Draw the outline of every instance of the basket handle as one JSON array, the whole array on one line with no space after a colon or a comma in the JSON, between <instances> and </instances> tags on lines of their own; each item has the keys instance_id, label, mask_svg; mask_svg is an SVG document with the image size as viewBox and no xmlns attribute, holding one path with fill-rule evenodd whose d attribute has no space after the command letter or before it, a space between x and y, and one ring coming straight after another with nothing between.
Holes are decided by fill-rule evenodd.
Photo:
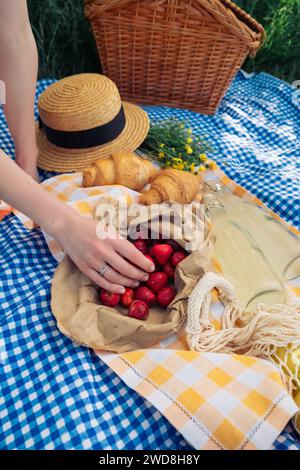
<instances>
[{"instance_id":1,"label":"basket handle","mask_svg":"<svg viewBox=\"0 0 300 470\"><path fill-rule=\"evenodd\" d=\"M251 50L251 56L255 55L256 51L260 48L265 38L264 28L254 19L248 14L229 0L198 0L199 7L203 7L224 26L234 31L237 36L246 43ZM128 4L128 0L84 0L85 4L85 15L90 21L97 16L100 17L107 11L117 8L119 9ZM168 0L170 3L174 0Z\"/></svg>"},{"instance_id":2,"label":"basket handle","mask_svg":"<svg viewBox=\"0 0 300 470\"><path fill-rule=\"evenodd\" d=\"M249 57L254 58L259 49L262 47L266 40L266 33L264 27L258 22L249 14L239 7L234 3L230 0L220 0L223 4L232 10L240 20L246 23L252 30L256 32L259 38L257 42L252 44L252 50Z\"/></svg>"},{"instance_id":3,"label":"basket handle","mask_svg":"<svg viewBox=\"0 0 300 470\"><path fill-rule=\"evenodd\" d=\"M246 12L229 0L198 0L200 5L202 6L215 18L224 26L233 31L251 49L255 52L261 46L264 35L264 28Z\"/></svg>"},{"instance_id":4,"label":"basket handle","mask_svg":"<svg viewBox=\"0 0 300 470\"><path fill-rule=\"evenodd\" d=\"M100 16L108 10L111 10L117 7L120 8L128 3L128 0L84 0L85 6L85 14L88 19L91 20L97 16Z\"/></svg>"}]
</instances>

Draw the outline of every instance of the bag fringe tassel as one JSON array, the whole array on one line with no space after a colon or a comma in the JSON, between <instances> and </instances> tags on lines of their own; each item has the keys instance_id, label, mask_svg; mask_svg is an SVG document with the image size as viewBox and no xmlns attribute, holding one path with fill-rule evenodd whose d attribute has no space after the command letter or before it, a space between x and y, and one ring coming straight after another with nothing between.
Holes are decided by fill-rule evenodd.
<instances>
[{"instance_id":1,"label":"bag fringe tassel","mask_svg":"<svg viewBox=\"0 0 300 470\"><path fill-rule=\"evenodd\" d=\"M188 306L186 331L189 348L193 351L244 354L271 360L280 366L275 357L277 348L292 345L296 348L300 343L300 303L271 305L259 304L253 313L243 312L234 295L234 287L222 277L212 272L207 272L199 281L190 295ZM221 330L217 330L210 320L210 309L211 299L210 292L213 288L217 288L221 300L225 307L223 316L221 320ZM291 393L295 387L294 380L296 376L287 376L286 372L279 366L283 380Z\"/></svg>"}]
</instances>

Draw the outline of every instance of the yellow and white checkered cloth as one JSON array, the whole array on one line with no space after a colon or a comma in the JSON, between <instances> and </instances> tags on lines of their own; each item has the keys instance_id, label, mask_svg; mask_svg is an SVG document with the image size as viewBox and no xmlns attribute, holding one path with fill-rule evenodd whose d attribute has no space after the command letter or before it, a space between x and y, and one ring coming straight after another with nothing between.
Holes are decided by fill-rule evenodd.
<instances>
[{"instance_id":1,"label":"yellow and white checkered cloth","mask_svg":"<svg viewBox=\"0 0 300 470\"><path fill-rule=\"evenodd\" d=\"M260 359L244 356L209 353L199 353L184 350L181 341L168 343L170 339L164 343L165 349L156 349L135 351L122 354L99 353L100 357L122 378L125 383L151 402L196 449L210 449L214 450L229 449L268 449L291 417L297 410L295 405L284 389L279 374L271 363Z\"/></svg>"},{"instance_id":2,"label":"yellow and white checkered cloth","mask_svg":"<svg viewBox=\"0 0 300 470\"><path fill-rule=\"evenodd\" d=\"M181 333L170 337L150 349L118 354L105 353L97 351L98 356L115 371L127 385L151 402L196 449L268 449L289 420L299 410L283 386L278 370L273 363L261 359L244 356L213 353L201 353L188 351L185 335ZM111 186L92 188L81 188L82 173L62 175L47 180L42 186L70 205L81 214L90 217L100 196L104 194L116 197L125 196L129 203L137 202L139 193L120 186ZM229 179L215 166L213 171L203 176L212 179L218 179L241 198L253 201L262 206L262 202ZM219 320L223 312L223 305L214 294L211 312L215 325L219 325ZM60 261L64 256L57 242L45 234L48 245L54 257ZM300 297L300 279L287 286L292 299ZM20 213L16 214L29 229L33 223ZM299 233L294 229L289 227L295 233Z\"/></svg>"}]
</instances>

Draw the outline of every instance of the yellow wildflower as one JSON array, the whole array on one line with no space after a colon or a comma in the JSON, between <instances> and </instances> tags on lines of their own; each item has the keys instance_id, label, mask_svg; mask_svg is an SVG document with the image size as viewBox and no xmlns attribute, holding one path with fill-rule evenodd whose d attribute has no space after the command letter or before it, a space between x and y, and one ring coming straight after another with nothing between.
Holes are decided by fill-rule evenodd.
<instances>
[{"instance_id":1,"label":"yellow wildflower","mask_svg":"<svg viewBox=\"0 0 300 470\"><path fill-rule=\"evenodd\" d=\"M192 130L190 127L188 130L187 128L187 132L190 136L192 134Z\"/></svg>"},{"instance_id":2,"label":"yellow wildflower","mask_svg":"<svg viewBox=\"0 0 300 470\"><path fill-rule=\"evenodd\" d=\"M201 172L205 171L205 169L202 165L200 168L199 166L199 171Z\"/></svg>"},{"instance_id":3,"label":"yellow wildflower","mask_svg":"<svg viewBox=\"0 0 300 470\"><path fill-rule=\"evenodd\" d=\"M165 155L164 152L159 152L159 158L164 158Z\"/></svg>"},{"instance_id":4,"label":"yellow wildflower","mask_svg":"<svg viewBox=\"0 0 300 470\"><path fill-rule=\"evenodd\" d=\"M199 157L201 161L205 162L207 160L207 156L204 154L200 154Z\"/></svg>"},{"instance_id":5,"label":"yellow wildflower","mask_svg":"<svg viewBox=\"0 0 300 470\"><path fill-rule=\"evenodd\" d=\"M159 147L160 146L162 148L166 145L164 143L160 143Z\"/></svg>"},{"instance_id":6,"label":"yellow wildflower","mask_svg":"<svg viewBox=\"0 0 300 470\"><path fill-rule=\"evenodd\" d=\"M189 166L189 170L192 172L194 172L195 168L195 164L194 163Z\"/></svg>"},{"instance_id":7,"label":"yellow wildflower","mask_svg":"<svg viewBox=\"0 0 300 470\"><path fill-rule=\"evenodd\" d=\"M189 144L194 141L193 140L193 139L189 137L189 138L186 139L186 142Z\"/></svg>"},{"instance_id":8,"label":"yellow wildflower","mask_svg":"<svg viewBox=\"0 0 300 470\"><path fill-rule=\"evenodd\" d=\"M193 152L193 150L190 145L186 145L185 147L187 154L192 154Z\"/></svg>"}]
</instances>

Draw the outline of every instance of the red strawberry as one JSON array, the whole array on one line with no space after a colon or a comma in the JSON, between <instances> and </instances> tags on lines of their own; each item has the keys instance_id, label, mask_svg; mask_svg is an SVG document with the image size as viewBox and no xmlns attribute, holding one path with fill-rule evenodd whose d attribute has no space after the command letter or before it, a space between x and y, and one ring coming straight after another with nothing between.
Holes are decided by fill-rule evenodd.
<instances>
[{"instance_id":1,"label":"red strawberry","mask_svg":"<svg viewBox=\"0 0 300 470\"><path fill-rule=\"evenodd\" d=\"M121 297L121 304L126 307L129 307L133 301L134 299L134 290L131 288L127 288L129 287L125 288L125 292Z\"/></svg>"},{"instance_id":2,"label":"red strawberry","mask_svg":"<svg viewBox=\"0 0 300 470\"><path fill-rule=\"evenodd\" d=\"M163 265L168 261L171 256L173 252L173 250L170 245L166 244L158 244L154 246L153 251L154 257L157 262L162 265Z\"/></svg>"},{"instance_id":3,"label":"red strawberry","mask_svg":"<svg viewBox=\"0 0 300 470\"><path fill-rule=\"evenodd\" d=\"M134 318L141 320L146 320L149 314L149 307L146 302L145 302L141 300L134 300L130 306L128 312L128 316Z\"/></svg>"},{"instance_id":4,"label":"red strawberry","mask_svg":"<svg viewBox=\"0 0 300 470\"><path fill-rule=\"evenodd\" d=\"M174 267L176 267L178 263L179 263L188 256L187 255L187 254L182 251L176 251L178 252L174 253L171 259L171 263L172 263Z\"/></svg>"},{"instance_id":5,"label":"red strawberry","mask_svg":"<svg viewBox=\"0 0 300 470\"><path fill-rule=\"evenodd\" d=\"M174 287L170 286L168 286L159 291L157 295L157 301L159 304L161 306L165 308L170 304L176 295L177 293Z\"/></svg>"},{"instance_id":6,"label":"red strawberry","mask_svg":"<svg viewBox=\"0 0 300 470\"><path fill-rule=\"evenodd\" d=\"M164 266L163 270L167 275L169 279L173 279L174 278L174 274L175 272L173 267L170 261L168 261Z\"/></svg>"},{"instance_id":7,"label":"red strawberry","mask_svg":"<svg viewBox=\"0 0 300 470\"><path fill-rule=\"evenodd\" d=\"M166 274L163 272L154 272L149 274L149 278L146 284L147 284L150 289L155 293L156 293L166 286L168 282L168 278Z\"/></svg>"},{"instance_id":8,"label":"red strawberry","mask_svg":"<svg viewBox=\"0 0 300 470\"><path fill-rule=\"evenodd\" d=\"M100 289L99 293L99 297L102 304L111 307L115 307L119 302L121 297L120 295L116 293L112 293L104 289Z\"/></svg>"},{"instance_id":9,"label":"red strawberry","mask_svg":"<svg viewBox=\"0 0 300 470\"><path fill-rule=\"evenodd\" d=\"M141 286L136 289L134 294L135 298L135 299L144 301L145 302L149 305L153 305L154 304L156 300L156 296L155 295L148 287L144 286Z\"/></svg>"},{"instance_id":10,"label":"red strawberry","mask_svg":"<svg viewBox=\"0 0 300 470\"><path fill-rule=\"evenodd\" d=\"M139 239L137 240L133 243L136 248L144 254L148 253L147 252L147 245L145 240Z\"/></svg>"},{"instance_id":11,"label":"red strawberry","mask_svg":"<svg viewBox=\"0 0 300 470\"><path fill-rule=\"evenodd\" d=\"M167 244L171 246L174 252L181 250L183 249L181 247L175 240L171 239L165 242L167 243Z\"/></svg>"}]
</instances>

